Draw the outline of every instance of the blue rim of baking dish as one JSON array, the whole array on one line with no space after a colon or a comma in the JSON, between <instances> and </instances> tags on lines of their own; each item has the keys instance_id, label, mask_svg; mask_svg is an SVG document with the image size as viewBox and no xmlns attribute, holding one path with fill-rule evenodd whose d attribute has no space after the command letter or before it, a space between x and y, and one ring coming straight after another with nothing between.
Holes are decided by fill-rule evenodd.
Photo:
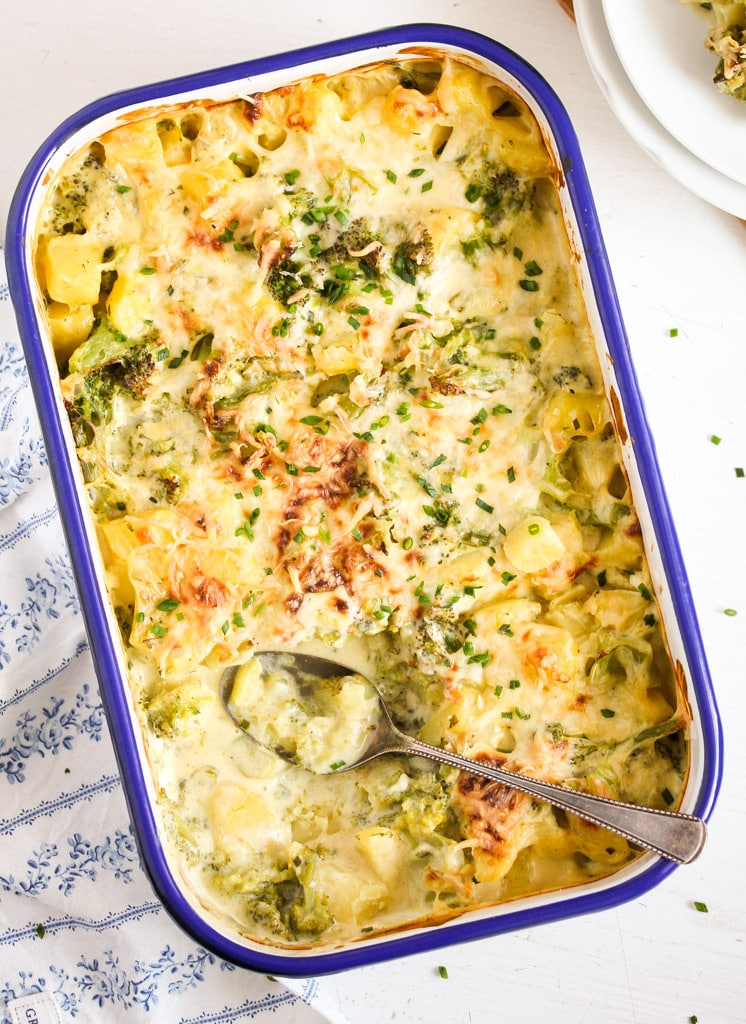
<instances>
[{"instance_id":1,"label":"blue rim of baking dish","mask_svg":"<svg viewBox=\"0 0 746 1024\"><path fill-rule=\"evenodd\" d=\"M452 26L425 23L396 26L106 95L65 120L42 145L24 171L10 207L6 246L8 279L78 589L105 710L144 869L166 910L193 938L228 961L258 971L287 976L307 976L340 971L610 908L637 898L662 882L677 865L660 859L634 876L591 892L574 889L548 903L523 906L491 916L468 917L441 927L432 926L337 950L286 954L246 946L215 928L191 906L173 878L158 836L119 666L98 587L82 509L39 332L25 252L33 198L51 159L68 138L91 122L114 111L273 72L297 70L315 62L408 45L458 48L501 67L527 90L552 131L586 259L590 281L612 360L628 433L635 443L636 461L690 671L691 697L697 701L703 744L701 781L694 813L707 820L714 807L722 777L722 729L690 589L643 406L605 248L577 137L562 102L543 77L518 54L485 35Z\"/></svg>"}]
</instances>

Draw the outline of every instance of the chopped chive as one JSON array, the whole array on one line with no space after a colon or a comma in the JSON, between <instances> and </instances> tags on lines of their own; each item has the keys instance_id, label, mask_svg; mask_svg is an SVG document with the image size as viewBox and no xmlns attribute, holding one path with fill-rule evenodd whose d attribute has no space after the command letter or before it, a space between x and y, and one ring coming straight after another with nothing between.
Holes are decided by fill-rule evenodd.
<instances>
[{"instance_id":1,"label":"chopped chive","mask_svg":"<svg viewBox=\"0 0 746 1024\"><path fill-rule=\"evenodd\" d=\"M733 617L737 615L737 613L736 609L732 608L728 608L724 609L724 611L725 616Z\"/></svg>"},{"instance_id":2,"label":"chopped chive","mask_svg":"<svg viewBox=\"0 0 746 1024\"><path fill-rule=\"evenodd\" d=\"M701 901L694 901L693 905L695 909L699 912L704 913L708 913L709 911L707 904Z\"/></svg>"},{"instance_id":3,"label":"chopped chive","mask_svg":"<svg viewBox=\"0 0 746 1024\"><path fill-rule=\"evenodd\" d=\"M507 471L507 478L509 483L515 482L516 477L514 467L511 466Z\"/></svg>"},{"instance_id":4,"label":"chopped chive","mask_svg":"<svg viewBox=\"0 0 746 1024\"><path fill-rule=\"evenodd\" d=\"M402 542L402 546L404 550L408 550L412 548L413 544L413 537L405 537Z\"/></svg>"},{"instance_id":5,"label":"chopped chive","mask_svg":"<svg viewBox=\"0 0 746 1024\"><path fill-rule=\"evenodd\" d=\"M439 494L438 490L431 484L426 479L421 473L417 478L417 482L430 497L434 499L438 498Z\"/></svg>"},{"instance_id":6,"label":"chopped chive","mask_svg":"<svg viewBox=\"0 0 746 1024\"><path fill-rule=\"evenodd\" d=\"M600 714L601 712L602 717L607 718L611 718L615 717L615 711L611 709L607 708L602 708Z\"/></svg>"},{"instance_id":7,"label":"chopped chive","mask_svg":"<svg viewBox=\"0 0 746 1024\"><path fill-rule=\"evenodd\" d=\"M717 445L721 444L722 438L717 435L712 435L710 436L710 440L712 444Z\"/></svg>"},{"instance_id":8,"label":"chopped chive","mask_svg":"<svg viewBox=\"0 0 746 1024\"><path fill-rule=\"evenodd\" d=\"M448 979L448 972L446 966L440 965L438 969L439 976L444 979Z\"/></svg>"},{"instance_id":9,"label":"chopped chive","mask_svg":"<svg viewBox=\"0 0 746 1024\"><path fill-rule=\"evenodd\" d=\"M743 478L746 474L743 467L735 467L735 474L737 478Z\"/></svg>"},{"instance_id":10,"label":"chopped chive","mask_svg":"<svg viewBox=\"0 0 746 1024\"><path fill-rule=\"evenodd\" d=\"M516 578L516 574L511 573L507 571L504 571L501 576L501 582L506 586Z\"/></svg>"},{"instance_id":11,"label":"chopped chive","mask_svg":"<svg viewBox=\"0 0 746 1024\"><path fill-rule=\"evenodd\" d=\"M484 501L478 496L475 503L480 509L490 514L494 511L494 506Z\"/></svg>"}]
</instances>

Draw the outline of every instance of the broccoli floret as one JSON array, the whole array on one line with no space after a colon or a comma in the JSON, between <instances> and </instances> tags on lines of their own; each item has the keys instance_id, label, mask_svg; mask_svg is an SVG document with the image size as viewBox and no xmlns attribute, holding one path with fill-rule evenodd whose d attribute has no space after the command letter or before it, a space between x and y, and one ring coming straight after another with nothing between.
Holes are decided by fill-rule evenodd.
<instances>
[{"instance_id":1,"label":"broccoli floret","mask_svg":"<svg viewBox=\"0 0 746 1024\"><path fill-rule=\"evenodd\" d=\"M432 239L427 229L421 228L414 235L400 243L396 248L392 264L392 269L401 279L410 284L415 285L417 274L423 269L428 268L432 265L434 254L434 248Z\"/></svg>"},{"instance_id":2,"label":"broccoli floret","mask_svg":"<svg viewBox=\"0 0 746 1024\"><path fill-rule=\"evenodd\" d=\"M572 392L578 389L588 389L591 385L588 376L576 366L562 366L553 377L554 382L561 388L565 388Z\"/></svg>"},{"instance_id":3,"label":"broccoli floret","mask_svg":"<svg viewBox=\"0 0 746 1024\"><path fill-rule=\"evenodd\" d=\"M122 212L133 212L136 206L136 193L105 165L106 155L103 145L99 142L93 142L76 170L61 180L55 189L50 228L53 234L84 234L88 229L88 211L91 206L98 208L102 203L109 209L117 204Z\"/></svg>"},{"instance_id":4,"label":"broccoli floret","mask_svg":"<svg viewBox=\"0 0 746 1024\"><path fill-rule=\"evenodd\" d=\"M151 697L143 700L143 708L146 714L149 727L156 736L170 738L186 731L196 723L203 706L210 700L210 695L204 690L199 682L185 682L157 693Z\"/></svg>"},{"instance_id":5,"label":"broccoli floret","mask_svg":"<svg viewBox=\"0 0 746 1024\"><path fill-rule=\"evenodd\" d=\"M125 334L113 327L106 317L102 316L96 320L88 339L75 350L69 360L69 370L73 373L85 373L106 363L119 358L131 343Z\"/></svg>"},{"instance_id":6,"label":"broccoli floret","mask_svg":"<svg viewBox=\"0 0 746 1024\"><path fill-rule=\"evenodd\" d=\"M275 300L286 308L293 304L299 304L306 300L307 296L297 297L308 286L301 274L301 267L298 263L286 258L282 260L270 269L266 279L266 286Z\"/></svg>"},{"instance_id":7,"label":"broccoli floret","mask_svg":"<svg viewBox=\"0 0 746 1024\"><path fill-rule=\"evenodd\" d=\"M276 881L267 881L246 896L246 908L252 919L261 924L274 935L290 940L323 933L333 922L333 916L328 908L326 898L318 893L310 882L316 857L310 850L303 848L294 858L289 867L292 876Z\"/></svg>"},{"instance_id":8,"label":"broccoli floret","mask_svg":"<svg viewBox=\"0 0 746 1024\"><path fill-rule=\"evenodd\" d=\"M103 316L97 321L89 338L74 352L69 364L70 371L81 375L81 380L75 391L70 416L74 430L81 419L94 426L110 421L112 403L118 394L125 393L136 399L142 398L158 361L159 342L156 335L148 335L145 339L132 340L114 328Z\"/></svg>"},{"instance_id":9,"label":"broccoli floret","mask_svg":"<svg viewBox=\"0 0 746 1024\"><path fill-rule=\"evenodd\" d=\"M506 218L513 216L530 207L534 188L533 182L520 176L513 170L500 164L488 163L482 167L466 186L465 197L469 203L475 203L481 200L483 216L491 225L496 226Z\"/></svg>"},{"instance_id":10,"label":"broccoli floret","mask_svg":"<svg viewBox=\"0 0 746 1024\"><path fill-rule=\"evenodd\" d=\"M450 803L449 792L445 776L435 771L424 771L411 779L410 785L402 801L401 812L395 826L404 830L413 836L430 835L437 832L444 833L449 823L449 807Z\"/></svg>"},{"instance_id":11,"label":"broccoli floret","mask_svg":"<svg viewBox=\"0 0 746 1024\"><path fill-rule=\"evenodd\" d=\"M93 143L78 170L62 180L55 190L52 229L57 234L83 234L86 230L84 215L96 183L96 177L101 170L103 163L103 150L99 143Z\"/></svg>"},{"instance_id":12,"label":"broccoli floret","mask_svg":"<svg viewBox=\"0 0 746 1024\"><path fill-rule=\"evenodd\" d=\"M339 234L332 245L323 250L319 255L328 263L341 264L348 264L352 261L356 263L364 273L380 274L385 253L383 244L365 218L359 218L354 221Z\"/></svg>"}]
</instances>

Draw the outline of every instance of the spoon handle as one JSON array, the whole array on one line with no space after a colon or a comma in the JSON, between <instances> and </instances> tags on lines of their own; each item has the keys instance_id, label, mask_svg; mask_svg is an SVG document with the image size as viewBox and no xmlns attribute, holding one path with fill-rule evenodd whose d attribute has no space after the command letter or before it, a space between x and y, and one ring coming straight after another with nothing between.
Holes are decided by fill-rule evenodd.
<instances>
[{"instance_id":1,"label":"spoon handle","mask_svg":"<svg viewBox=\"0 0 746 1024\"><path fill-rule=\"evenodd\" d=\"M402 734L408 753L420 755L468 772L492 779L516 790L549 802L553 805L613 831L634 843L678 863L689 863L699 854L705 842L706 828L703 820L695 816L635 805L571 789L565 786L546 782L462 756Z\"/></svg>"}]
</instances>

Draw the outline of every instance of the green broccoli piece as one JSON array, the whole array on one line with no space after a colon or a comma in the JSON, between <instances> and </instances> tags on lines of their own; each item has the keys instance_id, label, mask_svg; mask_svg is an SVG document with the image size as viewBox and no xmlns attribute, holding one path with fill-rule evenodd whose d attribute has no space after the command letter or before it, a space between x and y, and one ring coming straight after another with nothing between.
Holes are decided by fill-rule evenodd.
<instances>
[{"instance_id":1,"label":"green broccoli piece","mask_svg":"<svg viewBox=\"0 0 746 1024\"><path fill-rule=\"evenodd\" d=\"M113 327L106 317L102 316L95 321L94 326L87 340L80 345L73 353L69 361L69 370L73 373L85 373L106 363L119 358L122 353L132 344L127 336Z\"/></svg>"},{"instance_id":2,"label":"green broccoli piece","mask_svg":"<svg viewBox=\"0 0 746 1024\"><path fill-rule=\"evenodd\" d=\"M322 251L319 256L329 264L356 264L367 275L371 274L376 275L380 273L384 254L383 244L365 218L359 218L354 221L339 234L332 245Z\"/></svg>"},{"instance_id":3,"label":"green broccoli piece","mask_svg":"<svg viewBox=\"0 0 746 1024\"><path fill-rule=\"evenodd\" d=\"M515 215L530 207L532 200L534 188L533 182L520 176L510 168L494 163L487 163L470 179L465 192L465 197L470 204L481 201L484 218L493 226L499 225L504 219Z\"/></svg>"},{"instance_id":4,"label":"green broccoli piece","mask_svg":"<svg viewBox=\"0 0 746 1024\"><path fill-rule=\"evenodd\" d=\"M308 282L301 274L301 265L289 258L285 258L270 269L266 279L266 286L275 300L287 309L292 304L300 304L308 298L302 296L300 300L296 297L304 288L308 287Z\"/></svg>"},{"instance_id":5,"label":"green broccoli piece","mask_svg":"<svg viewBox=\"0 0 746 1024\"><path fill-rule=\"evenodd\" d=\"M203 706L209 702L211 696L197 683L188 681L160 691L153 695L143 699L143 708L146 714L149 727L156 736L170 738L186 731L195 724Z\"/></svg>"},{"instance_id":6,"label":"green broccoli piece","mask_svg":"<svg viewBox=\"0 0 746 1024\"><path fill-rule=\"evenodd\" d=\"M328 908L326 898L318 893L311 884L316 855L305 847L289 865L290 876L277 881L267 881L245 896L247 910L252 919L263 926L274 935L291 940L303 936L319 935L329 928L334 919Z\"/></svg>"},{"instance_id":7,"label":"green broccoli piece","mask_svg":"<svg viewBox=\"0 0 746 1024\"><path fill-rule=\"evenodd\" d=\"M54 233L60 235L69 233L82 234L87 230L85 215L91 196L97 184L96 180L102 169L104 156L100 143L93 143L79 168L61 181L55 190L52 226Z\"/></svg>"},{"instance_id":8,"label":"green broccoli piece","mask_svg":"<svg viewBox=\"0 0 746 1024\"><path fill-rule=\"evenodd\" d=\"M79 419L94 426L110 421L112 404L118 394L126 394L135 399L143 398L150 379L158 363L159 345L157 335L152 334L143 339L132 340L114 328L103 316L96 323L90 336L72 355L69 362L70 371L81 375L82 379L77 386L69 413L73 429L79 426Z\"/></svg>"},{"instance_id":9,"label":"green broccoli piece","mask_svg":"<svg viewBox=\"0 0 746 1024\"><path fill-rule=\"evenodd\" d=\"M590 381L587 375L576 366L570 366L566 365L561 367L553 377L554 382L561 388L565 388L573 393L579 389L587 389L591 387Z\"/></svg>"},{"instance_id":10,"label":"green broccoli piece","mask_svg":"<svg viewBox=\"0 0 746 1024\"><path fill-rule=\"evenodd\" d=\"M431 236L427 229L422 228L411 237L400 243L395 250L392 265L392 269L401 279L410 284L416 284L417 275L422 269L429 268L432 264L434 253L434 248Z\"/></svg>"}]
</instances>

